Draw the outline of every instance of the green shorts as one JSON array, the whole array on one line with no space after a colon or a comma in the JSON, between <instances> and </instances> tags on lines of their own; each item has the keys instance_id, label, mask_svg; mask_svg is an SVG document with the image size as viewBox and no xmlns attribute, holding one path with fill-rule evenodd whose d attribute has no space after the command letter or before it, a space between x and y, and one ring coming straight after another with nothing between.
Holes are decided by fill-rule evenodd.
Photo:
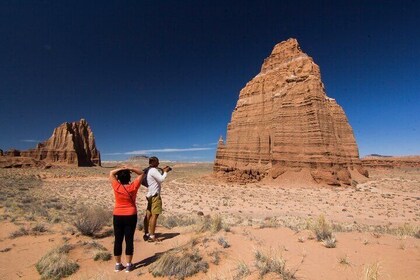
<instances>
[{"instance_id":1,"label":"green shorts","mask_svg":"<svg viewBox=\"0 0 420 280\"><path fill-rule=\"evenodd\" d=\"M147 211L148 211L152 214L161 214L162 212L162 200L160 194L157 195L152 197L148 197L147 200L148 202L147 207Z\"/></svg>"}]
</instances>

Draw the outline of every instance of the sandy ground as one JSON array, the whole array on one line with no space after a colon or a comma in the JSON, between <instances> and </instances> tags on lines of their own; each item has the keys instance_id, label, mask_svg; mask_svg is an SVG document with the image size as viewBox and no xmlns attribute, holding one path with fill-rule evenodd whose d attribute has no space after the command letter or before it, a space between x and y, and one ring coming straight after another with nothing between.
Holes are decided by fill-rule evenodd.
<instances>
[{"instance_id":1,"label":"sandy ground","mask_svg":"<svg viewBox=\"0 0 420 280\"><path fill-rule=\"evenodd\" d=\"M113 196L107 177L110 168L60 168L48 170L26 169L0 169L1 191L0 272L0 279L40 279L35 267L36 262L50 250L66 242L75 246L68 255L81 266L69 279L155 279L149 271L160 254L192 242L210 265L206 273L201 272L190 279L259 279L260 275L255 260L255 253L259 251L271 256L281 257L286 263L286 269L295 273L296 279L367 279L364 272L378 268L380 279L417 279L420 274L420 238L413 236L420 226L420 173L419 169L395 170L370 170L371 176L369 181L354 187L321 187L289 187L277 184L271 185L258 184L238 185L219 181L210 176L212 164L172 164L174 169L163 186L164 213L160 221L174 217L181 219L218 215L222 218L225 231L198 233L195 225L167 228L161 225L158 230L163 241L155 244L144 242L140 231L136 232L134 260L138 267L131 273L113 273L114 261L93 261L94 251L82 244L94 241L102 245L111 253L113 246L113 236L94 239L80 235L71 227L71 220L82 206L98 206L112 211ZM321 214L333 225L336 248L328 248L314 238L314 233L306 228L317 220ZM27 228L45 221L52 221L45 232L13 238L9 237L21 227ZM137 200L140 220L146 204L144 197L146 189L141 187ZM262 279L282 279L274 272L265 275ZM47 219L39 218L36 213L43 213L40 208L49 210ZM239 276L241 264L249 269L249 275ZM225 248L218 243L222 238L231 246Z\"/></svg>"}]
</instances>

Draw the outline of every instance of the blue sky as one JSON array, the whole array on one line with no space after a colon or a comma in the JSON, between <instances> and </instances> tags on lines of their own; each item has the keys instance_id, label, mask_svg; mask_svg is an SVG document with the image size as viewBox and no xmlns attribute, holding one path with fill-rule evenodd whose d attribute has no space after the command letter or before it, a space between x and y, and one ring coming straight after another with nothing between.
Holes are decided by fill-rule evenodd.
<instances>
[{"instance_id":1,"label":"blue sky","mask_svg":"<svg viewBox=\"0 0 420 280\"><path fill-rule=\"evenodd\" d=\"M0 32L2 39L0 46L0 148L6 150L10 148L27 149L49 138L54 128L62 123L86 119L93 130L103 160L128 158L137 152L174 160L213 161L217 139L224 135L240 91L259 71L263 61L270 53L275 44L291 37L297 38L303 50L319 65L328 96L334 98L344 109L355 134L361 156L374 153L388 155L420 154L420 93L420 30L420 1L1 1L0 6Z\"/></svg>"}]
</instances>

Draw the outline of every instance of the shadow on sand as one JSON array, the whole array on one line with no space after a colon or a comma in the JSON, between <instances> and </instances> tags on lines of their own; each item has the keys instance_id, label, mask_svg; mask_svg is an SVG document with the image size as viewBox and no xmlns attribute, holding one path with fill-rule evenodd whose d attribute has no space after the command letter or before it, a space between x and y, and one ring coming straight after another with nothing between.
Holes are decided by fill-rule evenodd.
<instances>
[{"instance_id":1,"label":"shadow on sand","mask_svg":"<svg viewBox=\"0 0 420 280\"><path fill-rule=\"evenodd\" d=\"M144 259L136 263L134 263L134 269L139 269L137 268L145 267L153 263L158 260L161 255L165 253L166 252L158 252L160 253L156 253L152 256ZM166 240L171 239L181 234L179 233L157 233L156 236L159 240L159 242Z\"/></svg>"}]
</instances>

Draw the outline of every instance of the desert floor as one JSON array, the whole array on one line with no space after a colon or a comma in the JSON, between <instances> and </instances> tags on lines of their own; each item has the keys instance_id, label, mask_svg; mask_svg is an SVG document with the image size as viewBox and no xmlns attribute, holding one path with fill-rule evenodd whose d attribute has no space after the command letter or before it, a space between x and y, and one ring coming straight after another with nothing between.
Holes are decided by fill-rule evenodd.
<instances>
[{"instance_id":1,"label":"desert floor","mask_svg":"<svg viewBox=\"0 0 420 280\"><path fill-rule=\"evenodd\" d=\"M130 273L120 272L114 273L114 260L93 260L97 252L113 253L113 240L110 215L113 205L113 194L107 177L112 166L120 163L105 163L104 167L84 168L56 167L47 170L33 169L0 169L0 279L37 279L41 277L34 265L51 250L67 244L69 249L56 262L72 261L78 264L78 270L67 279L167 279L169 276L153 277L161 271L169 272L162 264L163 256L175 256L175 260L186 258L187 267L178 267L180 271L200 271L188 279L420 279L420 169L392 170L370 170L370 179L364 183L349 187L289 187L285 185L256 183L244 185L223 182L211 176L212 165L204 163L171 163L174 169L169 175L163 186L164 213L159 218L158 234L162 242L150 243L142 241L141 222L135 236L135 256L136 269ZM102 210L101 214L107 225L92 237L82 235L74 225L74 221L90 213L88 209ZM146 205L144 197L146 189L142 187L137 197L140 222ZM318 241L316 228L333 231L332 237ZM130 163L146 168L146 163ZM324 216L326 223L320 225ZM179 273L174 279L182 278ZM173 259L172 268L176 265Z\"/></svg>"}]
</instances>

